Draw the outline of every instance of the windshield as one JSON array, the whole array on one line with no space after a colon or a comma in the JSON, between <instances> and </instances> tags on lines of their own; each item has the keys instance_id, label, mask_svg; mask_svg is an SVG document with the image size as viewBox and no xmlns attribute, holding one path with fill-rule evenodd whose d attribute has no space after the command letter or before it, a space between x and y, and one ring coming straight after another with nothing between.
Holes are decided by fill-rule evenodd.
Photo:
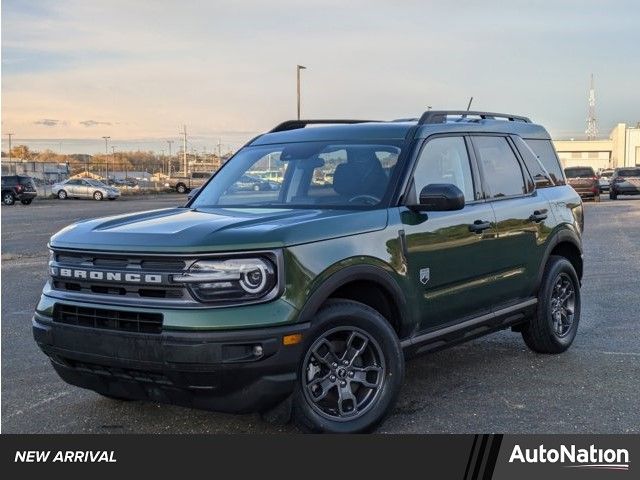
<instances>
[{"instance_id":1,"label":"windshield","mask_svg":"<svg viewBox=\"0 0 640 480\"><path fill-rule=\"evenodd\" d=\"M565 173L568 178L574 178L595 177L595 172L590 168L565 168Z\"/></svg>"},{"instance_id":2,"label":"windshield","mask_svg":"<svg viewBox=\"0 0 640 480\"><path fill-rule=\"evenodd\" d=\"M92 180L88 179L86 180L90 185L100 187L104 187L107 186L103 183L96 180Z\"/></svg>"},{"instance_id":3,"label":"windshield","mask_svg":"<svg viewBox=\"0 0 640 480\"><path fill-rule=\"evenodd\" d=\"M191 206L195 208L204 207L313 207L331 208L352 207L372 207L380 204L387 191L400 151L400 142L369 144L326 142L306 142L246 147L233 157L201 191Z\"/></svg>"}]
</instances>

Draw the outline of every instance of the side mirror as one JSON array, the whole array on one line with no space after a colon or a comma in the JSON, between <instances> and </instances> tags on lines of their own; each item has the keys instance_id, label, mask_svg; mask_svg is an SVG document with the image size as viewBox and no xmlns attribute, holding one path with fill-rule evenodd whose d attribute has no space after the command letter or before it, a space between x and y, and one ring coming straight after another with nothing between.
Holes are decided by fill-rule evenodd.
<instances>
[{"instance_id":1,"label":"side mirror","mask_svg":"<svg viewBox=\"0 0 640 480\"><path fill-rule=\"evenodd\" d=\"M455 185L451 184L429 184L422 189L419 196L419 203L413 209L424 211L451 211L463 209L465 205L464 193Z\"/></svg>"}]
</instances>

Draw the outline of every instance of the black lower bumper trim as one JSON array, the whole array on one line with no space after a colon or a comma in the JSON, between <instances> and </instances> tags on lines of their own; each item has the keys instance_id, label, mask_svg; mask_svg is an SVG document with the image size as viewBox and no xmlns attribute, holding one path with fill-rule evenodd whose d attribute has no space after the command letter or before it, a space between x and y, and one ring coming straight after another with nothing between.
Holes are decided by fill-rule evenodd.
<instances>
[{"instance_id":1,"label":"black lower bumper trim","mask_svg":"<svg viewBox=\"0 0 640 480\"><path fill-rule=\"evenodd\" d=\"M309 324L297 324L292 326L218 332L165 331L160 334L145 334L105 330L59 324L37 314L33 318L34 338L43 352L47 354L60 377L68 383L109 396L155 401L224 412L239 413L268 409L291 393L296 381L297 369L302 352L302 344L284 346L281 339L285 335L305 332Z\"/></svg>"}]
</instances>

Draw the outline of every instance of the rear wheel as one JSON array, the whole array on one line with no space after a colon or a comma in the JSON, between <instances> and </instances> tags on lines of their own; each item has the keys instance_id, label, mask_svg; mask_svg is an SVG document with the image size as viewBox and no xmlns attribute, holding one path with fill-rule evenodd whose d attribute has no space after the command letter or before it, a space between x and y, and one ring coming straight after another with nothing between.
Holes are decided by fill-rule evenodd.
<instances>
[{"instance_id":1,"label":"rear wheel","mask_svg":"<svg viewBox=\"0 0 640 480\"><path fill-rule=\"evenodd\" d=\"M99 201L103 200L103 194L99 191L95 191L93 195L94 200Z\"/></svg>"},{"instance_id":2,"label":"rear wheel","mask_svg":"<svg viewBox=\"0 0 640 480\"><path fill-rule=\"evenodd\" d=\"M14 205L15 201L15 197L13 193L11 192L4 192L2 195L2 200L3 204L9 206Z\"/></svg>"},{"instance_id":3,"label":"rear wheel","mask_svg":"<svg viewBox=\"0 0 640 480\"><path fill-rule=\"evenodd\" d=\"M23 205L29 205L31 204L33 199L25 199L21 200L21 202Z\"/></svg>"},{"instance_id":4,"label":"rear wheel","mask_svg":"<svg viewBox=\"0 0 640 480\"><path fill-rule=\"evenodd\" d=\"M63 200L67 198L67 192L64 190L60 190L57 195L59 199Z\"/></svg>"},{"instance_id":5,"label":"rear wheel","mask_svg":"<svg viewBox=\"0 0 640 480\"><path fill-rule=\"evenodd\" d=\"M304 430L336 433L353 433L369 431L382 422L391 410L401 387L404 371L404 358L397 335L386 319L375 310L361 303L345 300L334 300L327 303L314 320L314 326L307 337L307 344L299 371L299 381L294 394L294 420Z\"/></svg>"},{"instance_id":6,"label":"rear wheel","mask_svg":"<svg viewBox=\"0 0 640 480\"><path fill-rule=\"evenodd\" d=\"M565 257L551 256L547 263L538 295L537 311L531 320L523 326L522 333L526 345L532 350L539 353L561 353L568 349L575 338L580 318L581 304L579 280L573 266Z\"/></svg>"},{"instance_id":7,"label":"rear wheel","mask_svg":"<svg viewBox=\"0 0 640 480\"><path fill-rule=\"evenodd\" d=\"M187 186L181 183L176 186L177 193L184 194L187 192Z\"/></svg>"}]
</instances>

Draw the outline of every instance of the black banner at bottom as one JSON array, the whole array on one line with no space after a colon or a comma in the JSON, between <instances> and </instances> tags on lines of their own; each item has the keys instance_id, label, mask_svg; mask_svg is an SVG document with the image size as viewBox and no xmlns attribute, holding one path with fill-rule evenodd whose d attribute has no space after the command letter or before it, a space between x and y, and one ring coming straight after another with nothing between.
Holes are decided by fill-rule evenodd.
<instances>
[{"instance_id":1,"label":"black banner at bottom","mask_svg":"<svg viewBox=\"0 0 640 480\"><path fill-rule=\"evenodd\" d=\"M300 477L309 478L355 475L359 478L406 477L471 480L506 479L567 479L638 478L633 466L634 453L640 450L640 436L574 435L463 435L321 436L283 435L268 436L86 435L1 435L0 440L0 468L3 474L63 475L67 478L94 476L103 477L124 475L129 478L136 472L143 472L145 478L175 476L202 476L246 478Z\"/></svg>"}]
</instances>

